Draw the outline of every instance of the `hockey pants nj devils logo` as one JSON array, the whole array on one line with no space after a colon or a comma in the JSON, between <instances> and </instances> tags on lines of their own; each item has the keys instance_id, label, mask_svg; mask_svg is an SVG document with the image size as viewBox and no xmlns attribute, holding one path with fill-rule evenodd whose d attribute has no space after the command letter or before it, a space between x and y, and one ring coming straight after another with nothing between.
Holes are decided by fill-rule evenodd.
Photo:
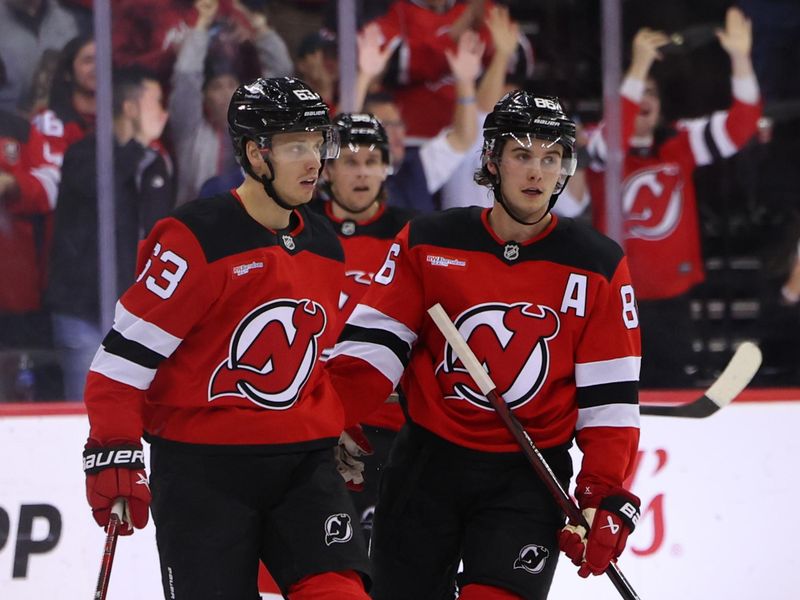
<instances>
[{"instance_id":1,"label":"hockey pants nj devils logo","mask_svg":"<svg viewBox=\"0 0 800 600\"><path fill-rule=\"evenodd\" d=\"M295 404L303 386L310 376L317 359L318 339L326 327L326 315L321 305L311 300L280 299L260 306L251 312L237 325L230 342L229 355L216 369L209 383L209 402L226 395L243 397L262 407L275 410L286 410Z\"/></svg>"}]
</instances>

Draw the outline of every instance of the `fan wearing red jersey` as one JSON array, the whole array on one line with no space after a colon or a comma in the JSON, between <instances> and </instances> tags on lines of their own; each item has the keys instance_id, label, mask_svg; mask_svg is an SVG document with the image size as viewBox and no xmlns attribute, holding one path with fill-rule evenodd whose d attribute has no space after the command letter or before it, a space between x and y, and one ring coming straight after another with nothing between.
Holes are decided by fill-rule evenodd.
<instances>
[{"instance_id":1,"label":"fan wearing red jersey","mask_svg":"<svg viewBox=\"0 0 800 600\"><path fill-rule=\"evenodd\" d=\"M574 439L584 455L574 491L582 509L597 509L598 515L619 520L618 537L569 537L563 548L588 571L601 574L621 551L636 519L620 520L620 505L638 510L638 500L621 486L631 471L639 440L638 383L640 344L635 298L624 253L614 242L581 223L550 213L575 168L575 124L565 116L558 99L515 90L500 99L485 121L482 166L475 179L493 190L495 202L491 208L467 207L416 217L400 231L369 289L351 315L326 365L326 372L345 403L347 425L363 420L399 382L407 399L408 422L399 432L382 475L371 540L374 581L372 597L377 600L451 597L457 578L461 599L546 599L557 563L564 516L504 426L426 312L435 303L441 304L497 385L498 390L542 452L565 488L573 474L568 448ZM464 572L455 575L461 560Z\"/></svg>"},{"instance_id":2,"label":"fan wearing red jersey","mask_svg":"<svg viewBox=\"0 0 800 600\"><path fill-rule=\"evenodd\" d=\"M410 211L387 205L385 182L390 170L389 140L385 129L374 115L367 113L342 113L334 118L334 125L340 133L341 151L338 159L327 162L323 173L322 200L317 205L336 229L345 252L345 287L340 298L341 323L348 317L368 288L394 238L412 215ZM385 404L362 422L373 453L363 459L366 469L363 475L356 471L351 487L361 493L353 494L353 500L360 515L365 533L369 534L376 501L379 476L396 433L405 421L401 407L397 402Z\"/></svg>"},{"instance_id":3,"label":"fan wearing red jersey","mask_svg":"<svg viewBox=\"0 0 800 600\"><path fill-rule=\"evenodd\" d=\"M650 74L653 63L662 58L661 48L670 41L665 33L644 28L637 32L632 45L632 61L621 87L623 142L625 146L623 194L622 201L625 243L633 279L637 289L643 327L643 354L642 385L657 387L672 387L692 384L685 367L692 362L692 327L689 304L692 290L705 279L697 204L693 175L694 169L733 156L755 135L762 110L759 91L750 56L752 41L751 23L740 9L733 7L727 10L725 28L716 33L720 44L730 57L732 102L730 108L702 118L682 121L669 125L662 122L658 84ZM601 127L590 138L587 148L590 158L587 180L590 186L595 224L602 232L605 226L604 168L607 150Z\"/></svg>"},{"instance_id":4,"label":"fan wearing red jersey","mask_svg":"<svg viewBox=\"0 0 800 600\"><path fill-rule=\"evenodd\" d=\"M228 120L235 153L247 175L243 184L229 193L185 204L171 216L158 222L140 249L137 280L117 302L114 324L91 365L85 397L91 428L84 455L88 499L99 525L108 524L108 507L120 496L128 502L131 524L138 528L147 524L149 503L154 518L165 598L258 598L257 575L261 560L286 596L293 600L327 598L367 600L364 584L369 572L365 543L358 531L357 516L332 452L345 423L341 402L330 389L318 358L322 348L331 347L338 330L337 315L344 260L341 245L327 222L307 208L325 159L338 155L338 138L320 96L297 78L257 79L237 88L229 105ZM151 481L147 482L140 438L149 440Z\"/></svg>"}]
</instances>

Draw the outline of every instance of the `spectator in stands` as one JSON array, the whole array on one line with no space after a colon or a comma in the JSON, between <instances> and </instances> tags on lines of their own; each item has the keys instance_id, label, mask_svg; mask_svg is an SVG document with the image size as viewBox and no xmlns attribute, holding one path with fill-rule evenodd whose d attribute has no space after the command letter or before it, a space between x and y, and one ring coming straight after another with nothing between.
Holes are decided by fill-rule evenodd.
<instances>
[{"instance_id":1,"label":"spectator in stands","mask_svg":"<svg viewBox=\"0 0 800 600\"><path fill-rule=\"evenodd\" d=\"M336 112L335 108L338 101L338 83L339 79L338 52L336 37L334 33L326 29L320 29L309 34L299 42L295 64L297 77L305 82L320 94L332 113Z\"/></svg>"},{"instance_id":2,"label":"spectator in stands","mask_svg":"<svg viewBox=\"0 0 800 600\"><path fill-rule=\"evenodd\" d=\"M96 88L95 43L92 35L80 35L69 41L63 48L50 88L48 107L35 114L32 120L37 129L45 136L47 143L47 154L50 161L59 168L62 164L64 155L69 147L82 139L94 129L96 112Z\"/></svg>"},{"instance_id":3,"label":"spectator in stands","mask_svg":"<svg viewBox=\"0 0 800 600\"><path fill-rule=\"evenodd\" d=\"M163 85L167 85L170 80L174 63L182 43L199 18L196 0L115 0L112 24L113 58L115 66L120 67L135 65L142 66L155 72ZM247 16L240 9L242 5L236 0L219 0L218 20L220 27L230 31L232 36L243 42L254 35Z\"/></svg>"},{"instance_id":4,"label":"spectator in stands","mask_svg":"<svg viewBox=\"0 0 800 600\"><path fill-rule=\"evenodd\" d=\"M239 170L228 135L227 112L229 101L239 82L239 76L231 56L214 44L212 28L218 13L219 0L198 0L195 4L198 15L197 22L183 40L172 75L172 88L169 101L170 125L178 171L177 205L198 198L198 192L205 181L219 174ZM254 38L259 54L263 77L285 76L291 74L292 66L285 44L277 33L270 28L263 13L248 13L256 32Z\"/></svg>"},{"instance_id":5,"label":"spectator in stands","mask_svg":"<svg viewBox=\"0 0 800 600\"><path fill-rule=\"evenodd\" d=\"M633 41L632 61L621 87L623 130L625 148L623 196L622 201L626 250L637 297L641 322L643 354L641 381L644 386L672 387L689 384L685 366L691 362L691 328L689 305L690 292L705 277L701 251L698 217L692 174L695 168L735 154L755 134L761 111L759 89L750 58L752 39L750 22L738 8L731 8L727 11L724 29L717 32L719 43L730 57L732 72L732 103L729 110L715 113L709 117L668 125L661 122L658 84L649 74L653 62L662 58L661 49L670 41L665 33L644 28L638 31ZM604 229L605 208L602 177L606 152L606 146L601 127L589 140L590 165L587 174L591 191L593 215L597 228Z\"/></svg>"},{"instance_id":6,"label":"spectator in stands","mask_svg":"<svg viewBox=\"0 0 800 600\"><path fill-rule=\"evenodd\" d=\"M6 81L0 88L0 108L12 111L29 103L33 75L44 51L48 49L60 50L65 43L78 34L78 28L73 16L61 7L56 0L3 0L0 4L0 54L5 65Z\"/></svg>"},{"instance_id":7,"label":"spectator in stands","mask_svg":"<svg viewBox=\"0 0 800 600\"><path fill-rule=\"evenodd\" d=\"M49 346L49 326L41 309L41 294L44 277L44 216L51 212L56 200L57 189L55 169L45 158L45 141L42 135L21 116L0 109L0 258L0 346Z\"/></svg>"},{"instance_id":8,"label":"spectator in stands","mask_svg":"<svg viewBox=\"0 0 800 600\"><path fill-rule=\"evenodd\" d=\"M46 299L52 311L53 336L62 363L65 397L70 400L82 400L83 385L92 357L102 338L99 320L100 310L98 294L98 244L97 231L96 148L94 135L89 135L69 148L64 159L63 176L56 209L54 237ZM137 68L116 71L113 85L114 105L114 163L117 272L117 296L134 281L137 245L155 222L169 213L174 203L173 185L163 157L149 146L161 136L168 115L162 104L162 91L155 75Z\"/></svg>"},{"instance_id":9,"label":"spectator in stands","mask_svg":"<svg viewBox=\"0 0 800 600\"><path fill-rule=\"evenodd\" d=\"M438 135L418 148L406 148L406 136L405 125L398 107L388 95L373 95L366 98L362 110L372 113L381 121L389 137L390 153L394 172L387 180L388 204L422 212L429 212L439 208L434 201L434 195L458 167L468 149L473 145L478 133L476 110L475 83L481 68L481 60L485 47L476 32L465 31L459 39L456 52L446 51L447 60L454 78L457 95L451 128L442 130ZM361 90L369 90L369 83L381 74L385 68L388 55L381 47L379 35L369 25L358 39L359 72L357 86Z\"/></svg>"},{"instance_id":10,"label":"spectator in stands","mask_svg":"<svg viewBox=\"0 0 800 600\"><path fill-rule=\"evenodd\" d=\"M494 51L489 64L479 82L476 95L477 101L476 119L480 130L487 115L506 92L523 87L524 81L510 80L507 76L507 70L517 48L520 34L518 25L512 20L506 7L499 5L491 8L486 19L486 25L491 35ZM474 182L474 175L481 167L480 155L483 143L482 136L478 136L472 146L465 154L459 166L448 179L442 188L441 195L441 208L445 209L460 206L477 206L492 207L495 198L489 189ZM563 195L556 207L563 202Z\"/></svg>"},{"instance_id":11,"label":"spectator in stands","mask_svg":"<svg viewBox=\"0 0 800 600\"><path fill-rule=\"evenodd\" d=\"M483 22L491 3L485 0L467 0L463 2L452 0L396 0L386 14L370 24L378 28L384 45L399 37L399 44L394 52L396 76L392 77L393 96L407 125L406 145L420 145L424 140L431 139L452 122L452 111L457 95L445 51L453 52L462 33L471 29L478 31L482 41L489 47L490 35Z\"/></svg>"}]
</instances>

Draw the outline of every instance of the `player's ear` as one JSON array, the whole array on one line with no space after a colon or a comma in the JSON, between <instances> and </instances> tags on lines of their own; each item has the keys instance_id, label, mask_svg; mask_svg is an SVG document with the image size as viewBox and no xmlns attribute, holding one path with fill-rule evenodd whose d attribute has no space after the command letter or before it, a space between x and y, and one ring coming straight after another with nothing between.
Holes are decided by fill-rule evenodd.
<instances>
[{"instance_id":1,"label":"player's ear","mask_svg":"<svg viewBox=\"0 0 800 600\"><path fill-rule=\"evenodd\" d=\"M486 162L486 167L488 171L491 175L497 175L498 171L497 166L493 159Z\"/></svg>"}]
</instances>

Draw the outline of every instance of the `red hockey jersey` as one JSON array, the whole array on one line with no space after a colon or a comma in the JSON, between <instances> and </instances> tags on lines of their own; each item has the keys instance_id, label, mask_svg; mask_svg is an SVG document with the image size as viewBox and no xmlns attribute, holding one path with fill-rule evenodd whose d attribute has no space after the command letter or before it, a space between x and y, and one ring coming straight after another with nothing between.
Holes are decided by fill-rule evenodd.
<instances>
[{"instance_id":1,"label":"red hockey jersey","mask_svg":"<svg viewBox=\"0 0 800 600\"><path fill-rule=\"evenodd\" d=\"M15 195L3 198L0 214L0 273L0 311L7 313L23 313L39 309L44 281L47 249L46 241L57 194L59 170L46 160L45 154L46 150L44 137L23 118L0 110L0 170L14 176L18 190Z\"/></svg>"},{"instance_id":2,"label":"red hockey jersey","mask_svg":"<svg viewBox=\"0 0 800 600\"><path fill-rule=\"evenodd\" d=\"M641 355L635 299L625 258L618 246L590 228L568 219L555 218L539 236L521 243L500 241L488 224L489 209L470 207L417 217L399 234L361 304L354 310L325 367L346 405L348 424L359 420L387 395L401 379L412 421L454 444L486 452L511 452L520 450L425 311L440 302L490 374L505 399L536 443L544 449L566 443L575 436L585 458L578 484L620 485L629 473L639 440L637 386Z\"/></svg>"},{"instance_id":3,"label":"red hockey jersey","mask_svg":"<svg viewBox=\"0 0 800 600\"><path fill-rule=\"evenodd\" d=\"M753 136L761 113L761 104L746 104L735 99L729 111L719 111L709 117L678 122L673 134L654 148L634 149L629 144L639 110L638 103L622 96L623 138L627 143L623 172L623 187L622 208L624 223L625 247L639 300L651 300L675 297L686 292L705 279L694 184L692 174L696 167L710 164L714 159L731 157ZM605 231L606 217L603 173L606 151L601 127L592 135L588 147L591 160L587 174L592 200L594 224L601 231Z\"/></svg>"},{"instance_id":4,"label":"red hockey jersey","mask_svg":"<svg viewBox=\"0 0 800 600\"><path fill-rule=\"evenodd\" d=\"M324 213L337 231L345 253L345 287L340 296L341 321L342 325L364 295L376 272L381 266L392 241L413 214L408 211L383 204L377 213L368 222L358 223L349 219L339 219L333 215L330 202L325 202L320 204ZM398 431L405 421L400 404L384 404L365 419L362 423Z\"/></svg>"},{"instance_id":5,"label":"red hockey jersey","mask_svg":"<svg viewBox=\"0 0 800 600\"><path fill-rule=\"evenodd\" d=\"M294 211L289 229L269 231L250 217L236 196L230 193L189 203L156 225L140 250L137 281L121 298L116 307L115 322L91 366L85 397L91 425L90 437L102 444L115 439L138 440L144 430L149 439L163 439L197 445L248 447L266 453L334 446L344 425L342 405L326 384L318 357L321 349L332 346L339 328L337 300L343 277L343 251L328 222L304 207Z\"/></svg>"},{"instance_id":6,"label":"red hockey jersey","mask_svg":"<svg viewBox=\"0 0 800 600\"><path fill-rule=\"evenodd\" d=\"M387 13L374 21L380 28L386 43L400 36L398 86L393 92L406 124L408 137L427 139L434 137L452 122L456 96L453 78L444 51L448 49L455 52L456 44L449 34L451 26L467 8L467 3L454 3L446 12L438 13L413 0L398 0L392 5ZM491 35L483 24L478 32L487 48L491 48ZM486 2L485 12L491 8L492 2Z\"/></svg>"}]
</instances>

